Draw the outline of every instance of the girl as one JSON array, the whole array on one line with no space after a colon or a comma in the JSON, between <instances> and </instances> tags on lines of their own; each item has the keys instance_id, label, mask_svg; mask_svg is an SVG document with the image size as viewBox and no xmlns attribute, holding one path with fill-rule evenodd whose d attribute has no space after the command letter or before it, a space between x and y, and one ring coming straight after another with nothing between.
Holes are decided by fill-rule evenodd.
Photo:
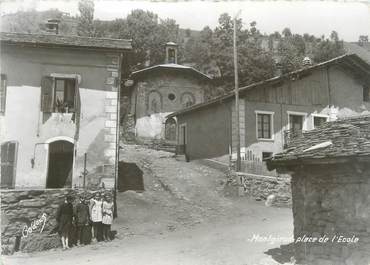
<instances>
[{"instance_id":1,"label":"girl","mask_svg":"<svg viewBox=\"0 0 370 265\"><path fill-rule=\"evenodd\" d=\"M94 198L90 200L90 215L92 223L93 229L93 235L94 241L102 241L102 205L103 203L101 198L101 194L99 193L100 192L96 193Z\"/></svg>"},{"instance_id":2,"label":"girl","mask_svg":"<svg viewBox=\"0 0 370 265\"><path fill-rule=\"evenodd\" d=\"M103 226L103 237L105 241L110 241L110 236L111 226L113 219L113 204L112 199L110 194L108 194L105 196L105 200L103 202L103 216L102 220Z\"/></svg>"},{"instance_id":3,"label":"girl","mask_svg":"<svg viewBox=\"0 0 370 265\"><path fill-rule=\"evenodd\" d=\"M69 248L69 246L68 237L72 227L73 215L73 207L72 203L73 199L72 197L68 195L65 199L65 200L59 207L56 215L56 219L58 224L58 232L61 238L63 249L64 250Z\"/></svg>"}]
</instances>

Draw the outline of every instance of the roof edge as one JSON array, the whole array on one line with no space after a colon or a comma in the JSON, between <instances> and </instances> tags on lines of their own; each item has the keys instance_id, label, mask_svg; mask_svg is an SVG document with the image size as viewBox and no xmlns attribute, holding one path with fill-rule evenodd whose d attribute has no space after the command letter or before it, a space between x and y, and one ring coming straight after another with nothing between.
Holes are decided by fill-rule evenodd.
<instances>
[{"instance_id":1,"label":"roof edge","mask_svg":"<svg viewBox=\"0 0 370 265\"><path fill-rule=\"evenodd\" d=\"M197 74L208 80L212 80L212 78L205 74L194 68L189 66L185 66L176 64L158 64L160 65L156 65L152 66L142 69L132 72L131 75L133 77L141 74L148 71L151 71L162 68L163 69L171 69L192 71Z\"/></svg>"}]
</instances>

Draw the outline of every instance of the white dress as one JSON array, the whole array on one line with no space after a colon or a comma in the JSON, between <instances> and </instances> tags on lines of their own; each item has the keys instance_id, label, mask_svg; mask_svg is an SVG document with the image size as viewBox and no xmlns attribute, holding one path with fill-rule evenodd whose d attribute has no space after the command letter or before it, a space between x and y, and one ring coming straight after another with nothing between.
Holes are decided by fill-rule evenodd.
<instances>
[{"instance_id":1,"label":"white dress","mask_svg":"<svg viewBox=\"0 0 370 265\"><path fill-rule=\"evenodd\" d=\"M104 224L111 225L113 220L113 202L108 202L104 201L103 204L103 216L102 223Z\"/></svg>"},{"instance_id":2,"label":"white dress","mask_svg":"<svg viewBox=\"0 0 370 265\"><path fill-rule=\"evenodd\" d=\"M103 203L100 199L100 201L93 199L91 201L92 206L91 207L91 220L94 222L102 222L102 205Z\"/></svg>"}]
</instances>

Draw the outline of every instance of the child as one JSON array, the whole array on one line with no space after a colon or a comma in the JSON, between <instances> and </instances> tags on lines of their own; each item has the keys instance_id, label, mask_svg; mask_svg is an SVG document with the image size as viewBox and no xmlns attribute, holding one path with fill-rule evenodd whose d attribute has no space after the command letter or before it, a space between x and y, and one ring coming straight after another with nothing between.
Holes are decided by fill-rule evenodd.
<instances>
[{"instance_id":1,"label":"child","mask_svg":"<svg viewBox=\"0 0 370 265\"><path fill-rule=\"evenodd\" d=\"M85 197L81 195L77 204L75 208L75 221L76 227L77 245L84 244L85 244L84 239L84 235L85 227L89 225L89 220L90 216L89 209L88 205L86 203L86 199Z\"/></svg>"},{"instance_id":2,"label":"child","mask_svg":"<svg viewBox=\"0 0 370 265\"><path fill-rule=\"evenodd\" d=\"M99 193L100 192L96 193L94 198L90 200L90 217L92 222L93 230L93 235L94 241L102 241L102 205L103 203L101 198L101 194Z\"/></svg>"},{"instance_id":3,"label":"child","mask_svg":"<svg viewBox=\"0 0 370 265\"><path fill-rule=\"evenodd\" d=\"M68 195L65 199L63 203L59 206L56 216L56 218L58 225L58 232L61 238L63 249L63 250L68 249L69 249L69 245L68 239L70 231L72 226L73 216L73 207L72 203L73 199L72 197Z\"/></svg>"},{"instance_id":4,"label":"child","mask_svg":"<svg viewBox=\"0 0 370 265\"><path fill-rule=\"evenodd\" d=\"M113 219L113 204L112 199L110 194L108 194L105 196L105 200L103 202L103 216L102 220L103 226L103 239L106 241L110 241L111 226Z\"/></svg>"}]
</instances>

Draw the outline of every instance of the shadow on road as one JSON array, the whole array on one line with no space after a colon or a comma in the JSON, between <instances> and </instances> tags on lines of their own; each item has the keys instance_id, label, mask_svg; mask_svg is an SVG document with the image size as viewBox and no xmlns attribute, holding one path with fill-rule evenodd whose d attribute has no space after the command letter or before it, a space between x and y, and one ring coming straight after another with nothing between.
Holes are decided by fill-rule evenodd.
<instances>
[{"instance_id":1,"label":"shadow on road","mask_svg":"<svg viewBox=\"0 0 370 265\"><path fill-rule=\"evenodd\" d=\"M294 261L295 261L294 254L294 243L289 243L291 244L283 245L282 245L278 248L269 249L268 251L264 252L265 254L269 255L276 261L281 264L292 262L291 264L295 264Z\"/></svg>"},{"instance_id":2,"label":"shadow on road","mask_svg":"<svg viewBox=\"0 0 370 265\"><path fill-rule=\"evenodd\" d=\"M121 161L119 162L118 179L118 190L122 192L123 191L131 190L138 191L143 191L144 189L143 176L143 171L135 164L137 163L129 163Z\"/></svg>"}]
</instances>

